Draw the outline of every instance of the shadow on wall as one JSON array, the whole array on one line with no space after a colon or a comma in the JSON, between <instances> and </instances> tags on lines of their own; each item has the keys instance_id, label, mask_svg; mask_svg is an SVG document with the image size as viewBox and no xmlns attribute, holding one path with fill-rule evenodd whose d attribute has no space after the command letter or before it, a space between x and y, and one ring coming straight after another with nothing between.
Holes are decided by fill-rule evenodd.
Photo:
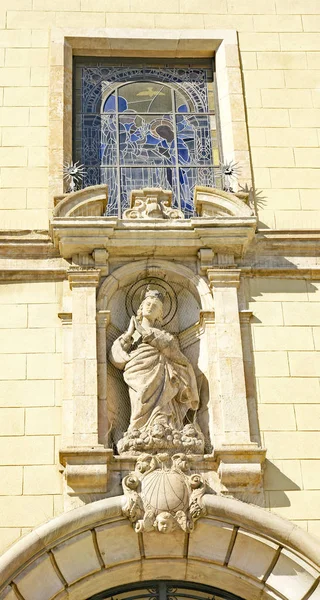
<instances>
[{"instance_id":1,"label":"shadow on wall","mask_svg":"<svg viewBox=\"0 0 320 600\"><path fill-rule=\"evenodd\" d=\"M272 500L272 508L283 507L287 507L291 506L291 503L285 492L288 491L296 491L301 490L301 487L284 474L278 467L269 460L266 460L265 464L264 483L264 488L265 492L278 492L274 494Z\"/></svg>"},{"instance_id":2,"label":"shadow on wall","mask_svg":"<svg viewBox=\"0 0 320 600\"><path fill-rule=\"evenodd\" d=\"M262 299L267 302L285 302L292 301L292 297L288 300L285 296L293 294L297 294L297 298L295 300L298 302L309 302L308 294L316 293L320 290L308 280L302 277L299 279L295 279L282 278L276 275L272 278L268 277L269 278L258 277L250 281L250 291L248 297L248 302L256 302L259 297L258 303ZM284 268L290 266L291 270L296 270L297 268L293 263L281 257L281 263L279 267ZM254 314L250 323L262 323ZM273 294L284 294L283 298L272 298ZM266 295L266 298L263 298Z\"/></svg>"}]
</instances>

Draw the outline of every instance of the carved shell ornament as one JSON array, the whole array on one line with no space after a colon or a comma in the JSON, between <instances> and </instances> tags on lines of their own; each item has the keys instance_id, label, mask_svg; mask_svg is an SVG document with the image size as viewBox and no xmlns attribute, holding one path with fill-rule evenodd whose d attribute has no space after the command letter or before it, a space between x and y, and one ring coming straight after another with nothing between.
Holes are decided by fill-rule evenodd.
<instances>
[{"instance_id":1,"label":"carved shell ornament","mask_svg":"<svg viewBox=\"0 0 320 600\"><path fill-rule=\"evenodd\" d=\"M202 499L205 492L205 482L200 474L190 474L186 455L180 453L171 457L165 453L156 456L149 454L143 454L137 459L135 470L125 477L122 482L123 489L126 499L123 513L132 522L136 532L148 532L156 530L160 533L169 533L174 530L181 529L186 532L191 532L194 528L194 522L204 514Z\"/></svg>"}]
</instances>

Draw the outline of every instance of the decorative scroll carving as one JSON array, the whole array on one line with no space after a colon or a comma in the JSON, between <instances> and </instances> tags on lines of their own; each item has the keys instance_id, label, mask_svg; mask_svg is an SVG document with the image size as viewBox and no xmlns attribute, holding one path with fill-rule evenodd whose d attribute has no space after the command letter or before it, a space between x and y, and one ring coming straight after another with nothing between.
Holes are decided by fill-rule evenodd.
<instances>
[{"instance_id":1,"label":"decorative scroll carving","mask_svg":"<svg viewBox=\"0 0 320 600\"><path fill-rule=\"evenodd\" d=\"M161 328L163 317L163 297L160 291L147 289L146 295L137 312L137 316L132 316L128 329L112 345L109 357L114 366L124 371L124 380L129 389L131 412L129 428L117 445L120 454L138 454L145 451L154 452L161 450L201 454L204 448L204 439L196 420L196 411L199 406L199 398L195 376L192 365L179 348L178 340L172 335ZM187 419L187 414L192 413L192 418Z\"/></svg>"},{"instance_id":2,"label":"decorative scroll carving","mask_svg":"<svg viewBox=\"0 0 320 600\"><path fill-rule=\"evenodd\" d=\"M137 459L135 470L125 477L122 482L123 490L126 497L126 503L123 509L123 513L133 524L136 532L147 532L155 530L161 533L169 533L174 530L181 529L186 532L192 532L196 520L203 516L205 512L202 500L206 488L204 479L199 474L190 474L186 455L181 453L176 454L171 457L166 453L155 456L150 454L143 454Z\"/></svg>"},{"instance_id":3,"label":"decorative scroll carving","mask_svg":"<svg viewBox=\"0 0 320 600\"><path fill-rule=\"evenodd\" d=\"M123 219L183 219L184 215L182 211L172 208L172 192L167 190L163 190L159 188L145 188L141 190L133 190L131 193L131 207L123 213Z\"/></svg>"}]
</instances>

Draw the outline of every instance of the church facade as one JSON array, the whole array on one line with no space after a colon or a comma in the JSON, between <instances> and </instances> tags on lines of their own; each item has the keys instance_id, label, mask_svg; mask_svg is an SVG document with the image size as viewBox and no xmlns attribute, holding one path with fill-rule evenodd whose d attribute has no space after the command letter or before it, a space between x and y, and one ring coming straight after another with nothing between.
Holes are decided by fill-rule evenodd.
<instances>
[{"instance_id":1,"label":"church facade","mask_svg":"<svg viewBox=\"0 0 320 600\"><path fill-rule=\"evenodd\" d=\"M6 0L1 15L0 81L1 95L0 210L1 310L0 423L0 596L1 600L137 598L186 598L316 600L320 593L320 407L319 384L320 351L319 189L320 74L319 7L314 0L276 0L267 6L264 2L221 0L166 0L160 5L133 0L73 0L52 4L43 0Z\"/></svg>"}]
</instances>

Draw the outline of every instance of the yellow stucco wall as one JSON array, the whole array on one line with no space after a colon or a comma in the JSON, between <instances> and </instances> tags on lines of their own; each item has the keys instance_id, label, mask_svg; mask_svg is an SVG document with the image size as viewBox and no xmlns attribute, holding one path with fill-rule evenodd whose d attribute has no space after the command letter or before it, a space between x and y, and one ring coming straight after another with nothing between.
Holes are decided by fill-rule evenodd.
<instances>
[{"instance_id":1,"label":"yellow stucco wall","mask_svg":"<svg viewBox=\"0 0 320 600\"><path fill-rule=\"evenodd\" d=\"M48 223L47 172L48 79L49 29L53 27L75 28L114 28L237 29L239 38L255 185L260 194L259 213L261 224L268 227L287 228L320 228L320 214L317 199L317 191L320 187L319 163L320 91L319 38L320 8L317 0L277 0L266 3L262 0L246 0L239 2L232 0L167 0L163 2L138 0L92 0L64 0L54 3L44 0L2 0L0 15L1 34L0 63L0 118L2 129L0 206L2 211L2 228L46 228Z\"/></svg>"},{"instance_id":2,"label":"yellow stucco wall","mask_svg":"<svg viewBox=\"0 0 320 600\"><path fill-rule=\"evenodd\" d=\"M51 27L101 28L234 29L238 30L254 181L258 193L260 226L281 229L320 228L319 190L320 72L320 0L126 0L2 0L0 9L0 117L2 146L0 150L0 216L2 229L48 229L48 118L49 31ZM1 351L7 354L0 367L0 551L31 528L62 511L61 477L58 471L57 449L61 423L61 324L58 318L61 284L52 282L0 285ZM320 409L319 386L320 360L320 282L299 280L252 279L248 285L248 301L254 314L253 333L259 416L263 443L269 452L265 483L267 506L320 536Z\"/></svg>"}]
</instances>

